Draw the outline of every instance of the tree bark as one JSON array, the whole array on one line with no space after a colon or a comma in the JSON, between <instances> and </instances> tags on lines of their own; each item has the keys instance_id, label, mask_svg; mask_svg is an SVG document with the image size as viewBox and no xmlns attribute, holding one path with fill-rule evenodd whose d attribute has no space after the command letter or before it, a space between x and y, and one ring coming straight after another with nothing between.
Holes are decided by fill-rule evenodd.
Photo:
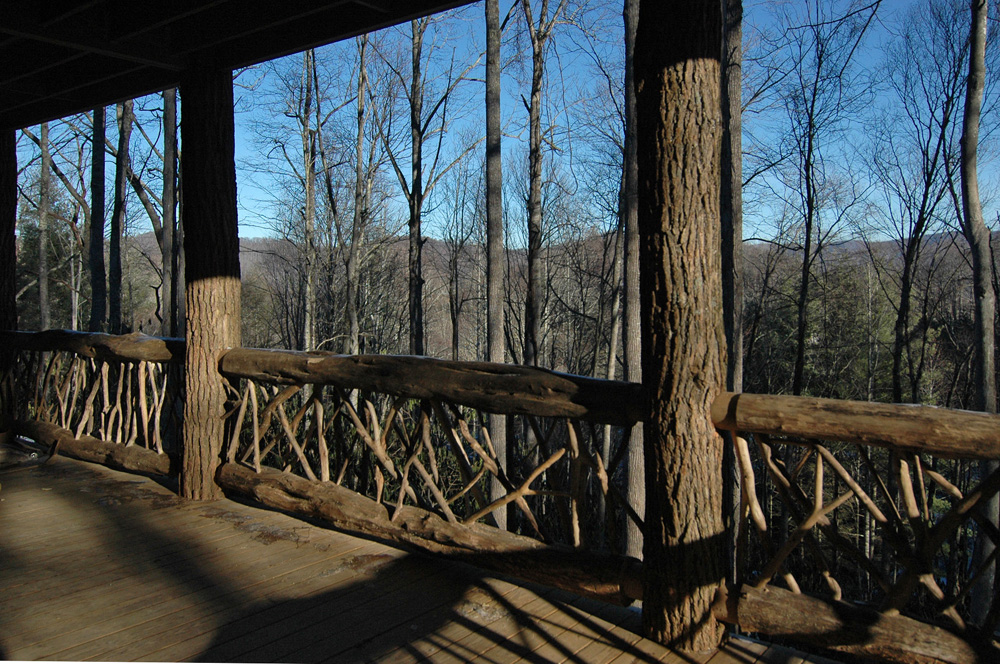
<instances>
[{"instance_id":1,"label":"tree bark","mask_svg":"<svg viewBox=\"0 0 1000 664\"><path fill-rule=\"evenodd\" d=\"M177 279L176 249L177 245L176 204L177 181L176 174L177 150L176 88L171 88L163 92L164 107L163 122L163 170L161 255L162 285L161 294L162 308L161 335L169 337L178 336Z\"/></svg>"},{"instance_id":2,"label":"tree bark","mask_svg":"<svg viewBox=\"0 0 1000 664\"><path fill-rule=\"evenodd\" d=\"M402 506L390 517L386 506L331 482L315 482L269 468L260 473L233 463L226 463L219 470L219 482L229 491L258 500L268 506L323 521L340 530L385 540L427 552L442 554L478 566L567 590L585 596L616 604L627 605L642 590L636 578L637 562L615 556L548 546L534 539L505 532L487 525L451 523L434 514L413 506Z\"/></svg>"},{"instance_id":3,"label":"tree bark","mask_svg":"<svg viewBox=\"0 0 1000 664\"><path fill-rule=\"evenodd\" d=\"M411 20L412 37L411 52L410 126L411 132L411 173L409 203L409 311L410 355L424 355L422 252L421 219L424 193L423 186L422 149L424 139L423 118L423 97L424 93L421 66L423 36L427 26L427 19Z\"/></svg>"},{"instance_id":4,"label":"tree bark","mask_svg":"<svg viewBox=\"0 0 1000 664\"><path fill-rule=\"evenodd\" d=\"M39 327L44 330L51 328L51 314L49 296L49 256L48 252L51 196L50 191L50 178L52 165L49 141L49 127L47 122L42 122L40 128L40 135L39 142L41 154L41 161L39 177L38 236L38 284L39 306Z\"/></svg>"},{"instance_id":5,"label":"tree bark","mask_svg":"<svg viewBox=\"0 0 1000 664\"><path fill-rule=\"evenodd\" d=\"M91 308L88 328L92 333L106 330L107 304L107 290L104 251L105 196L105 145L106 116L104 106L93 109L92 161L91 176L91 209L89 235L89 263L91 290Z\"/></svg>"},{"instance_id":6,"label":"tree bark","mask_svg":"<svg viewBox=\"0 0 1000 664\"><path fill-rule=\"evenodd\" d=\"M725 577L726 544L722 520L721 440L711 421L710 407L725 381L725 339L722 316L719 203L721 132L721 4L710 1L641 1L635 51L638 127L640 261L642 265L643 379L651 413L645 425L646 504L644 557L645 561L643 625L647 635L671 647L696 651L717 647L723 631L711 611L713 596Z\"/></svg>"},{"instance_id":7,"label":"tree bark","mask_svg":"<svg viewBox=\"0 0 1000 664\"><path fill-rule=\"evenodd\" d=\"M499 0L485 0L487 54L486 59L486 184L487 300L487 362L504 363L506 359L504 334L505 318L504 285L504 231L502 197L502 167L500 53L501 31L499 12ZM497 456L498 465L506 474L508 461L513 455L512 444L507 438L506 416L490 415L489 426ZM491 488L491 500L496 500L505 494L506 490L498 480L494 478ZM508 515L503 510L493 513L499 528L507 529Z\"/></svg>"},{"instance_id":8,"label":"tree bark","mask_svg":"<svg viewBox=\"0 0 1000 664\"><path fill-rule=\"evenodd\" d=\"M973 664L996 661L1000 654L1000 649L985 643L972 643L944 629L901 616L887 616L872 610L841 602L828 601L770 586L763 589L745 585L727 597L721 594L715 609L719 619L739 625L742 629L791 640L869 659L902 664Z\"/></svg>"},{"instance_id":9,"label":"tree bark","mask_svg":"<svg viewBox=\"0 0 1000 664\"><path fill-rule=\"evenodd\" d=\"M357 120L356 125L354 206L350 245L345 268L348 332L346 347L347 354L354 355L360 353L359 293L359 265L364 226L367 219L367 188L365 166L365 132L368 119L368 107L366 103L368 88L367 61L368 36L364 35L358 38L359 64L357 87Z\"/></svg>"},{"instance_id":10,"label":"tree bark","mask_svg":"<svg viewBox=\"0 0 1000 664\"><path fill-rule=\"evenodd\" d=\"M17 169L16 136L14 130L2 130L0 134L0 330L17 330L16 294L16 228L17 206ZM6 368L0 365L0 372Z\"/></svg>"},{"instance_id":11,"label":"tree bark","mask_svg":"<svg viewBox=\"0 0 1000 664\"><path fill-rule=\"evenodd\" d=\"M219 371L218 360L226 350L240 346L240 275L237 215L233 94L231 72L202 67L186 71L181 89L184 106L183 153L185 212L186 291L186 329L187 333L183 448L180 487L182 497L193 499L214 499L222 495L214 480L223 441L226 394L225 382Z\"/></svg>"},{"instance_id":12,"label":"tree bark","mask_svg":"<svg viewBox=\"0 0 1000 664\"><path fill-rule=\"evenodd\" d=\"M961 163L960 167L963 210L963 231L969 244L972 262L975 305L974 319L976 335L975 391L978 409L990 413L997 413L995 362L995 294L992 283L992 261L989 229L985 226L978 187L977 164L980 119L985 79L985 58L988 4L985 0L971 0L970 52L969 69L961 142ZM994 561L983 575L971 593L971 614L975 622L983 622L995 598L996 566ZM994 551L995 543L981 531L977 539L977 560L984 560ZM1000 497L994 496L984 507L986 517L994 524L1000 523ZM996 470L1000 461L990 460L980 464L981 477L986 477Z\"/></svg>"},{"instance_id":13,"label":"tree bark","mask_svg":"<svg viewBox=\"0 0 1000 664\"><path fill-rule=\"evenodd\" d=\"M721 158L722 175L720 205L722 232L722 273L723 317L727 343L726 390L737 393L742 392L743 352L742 149L741 95L742 77L742 0L727 0L724 7L725 23L722 69L722 110L723 134ZM724 518L729 538L729 583L736 583L739 572L736 556L741 497L741 475L736 461L734 441L729 440L723 450L724 502Z\"/></svg>"},{"instance_id":14,"label":"tree bark","mask_svg":"<svg viewBox=\"0 0 1000 664\"><path fill-rule=\"evenodd\" d=\"M133 100L127 100L118 105L118 142L116 158L116 176L109 248L109 329L115 335L123 332L122 307L122 266L121 245L125 222L129 161L129 145L132 123Z\"/></svg>"},{"instance_id":15,"label":"tree bark","mask_svg":"<svg viewBox=\"0 0 1000 664\"><path fill-rule=\"evenodd\" d=\"M622 215L624 222L624 251L623 344L624 380L634 383L642 383L642 349L640 287L640 241L638 223L638 202L637 117L634 60L635 41L639 15L639 0L626 0L623 15L625 26L625 122ZM645 511L645 484L643 450L643 426L632 426L627 442L627 499L636 514L642 517ZM625 538L625 554L642 558L643 540L642 529L630 519L626 521Z\"/></svg>"}]
</instances>

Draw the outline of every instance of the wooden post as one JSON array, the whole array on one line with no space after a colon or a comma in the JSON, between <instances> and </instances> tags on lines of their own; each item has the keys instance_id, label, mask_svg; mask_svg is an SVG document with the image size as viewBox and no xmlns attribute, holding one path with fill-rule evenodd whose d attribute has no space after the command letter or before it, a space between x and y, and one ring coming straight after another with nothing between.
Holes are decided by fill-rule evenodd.
<instances>
[{"instance_id":1,"label":"wooden post","mask_svg":"<svg viewBox=\"0 0 1000 664\"><path fill-rule=\"evenodd\" d=\"M17 326L16 301L16 246L15 239L17 196L17 171L16 138L14 130L2 130L0 134L0 330L14 330Z\"/></svg>"},{"instance_id":2,"label":"wooden post","mask_svg":"<svg viewBox=\"0 0 1000 664\"><path fill-rule=\"evenodd\" d=\"M643 622L646 635L674 648L698 651L717 647L723 631L711 611L712 597L725 578L726 560L722 508L722 442L711 422L710 407L725 381L725 340L722 315L720 240L721 56L721 6L718 0L642 0L634 55L638 109L639 223L641 283L643 382L651 404L644 432L646 503L644 554L645 566Z\"/></svg>"},{"instance_id":3,"label":"wooden post","mask_svg":"<svg viewBox=\"0 0 1000 664\"><path fill-rule=\"evenodd\" d=\"M16 139L14 130L1 130L0 135L0 330L14 330L17 326L16 297L16 244L17 174ZM9 379L14 356L9 347L0 347L0 435L9 430L13 407L11 396L12 385Z\"/></svg>"},{"instance_id":4,"label":"wooden post","mask_svg":"<svg viewBox=\"0 0 1000 664\"><path fill-rule=\"evenodd\" d=\"M223 441L223 420L226 396L224 382L218 368L219 358L226 349L240 346L240 277L234 149L234 115L231 71L199 67L187 72L182 82L183 122L182 170L185 201L186 303L186 338L184 427L180 487L180 496L191 499L214 499L222 496L214 480Z\"/></svg>"}]
</instances>

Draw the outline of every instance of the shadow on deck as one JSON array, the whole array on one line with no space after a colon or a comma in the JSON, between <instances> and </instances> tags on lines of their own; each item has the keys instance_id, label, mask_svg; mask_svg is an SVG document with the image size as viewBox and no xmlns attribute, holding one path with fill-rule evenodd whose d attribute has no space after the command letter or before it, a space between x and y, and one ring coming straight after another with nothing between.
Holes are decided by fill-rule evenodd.
<instances>
[{"instance_id":1,"label":"shadow on deck","mask_svg":"<svg viewBox=\"0 0 1000 664\"><path fill-rule=\"evenodd\" d=\"M533 585L516 584L464 564L423 557L306 524L288 516L231 502L185 503L155 481L58 457L47 465L0 474L0 659L399 662L623 662L800 663L802 655L783 648L734 639L721 651L692 659L638 637L639 614Z\"/></svg>"}]
</instances>

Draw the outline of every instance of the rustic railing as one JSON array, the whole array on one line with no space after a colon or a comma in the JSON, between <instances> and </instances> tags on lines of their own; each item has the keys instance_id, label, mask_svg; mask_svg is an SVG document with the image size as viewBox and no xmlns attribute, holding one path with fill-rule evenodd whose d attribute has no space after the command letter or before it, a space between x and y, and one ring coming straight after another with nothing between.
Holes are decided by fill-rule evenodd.
<instances>
[{"instance_id":1,"label":"rustic railing","mask_svg":"<svg viewBox=\"0 0 1000 664\"><path fill-rule=\"evenodd\" d=\"M218 364L230 388L227 439L216 480L226 489L276 507L317 518L346 530L469 559L481 565L623 604L641 596L640 563L611 553L625 519L641 520L625 505L621 474L623 433L641 417L642 396L637 385L584 378L524 367L415 358L233 349ZM722 393L713 404L711 418L735 449L743 487L737 551L739 584L719 594L715 616L754 631L890 661L966 662L1000 661L992 634L1000 622L1000 601L993 595L984 621L970 620L970 593L1000 550L1000 532L979 508L1000 490L1000 473L984 474L980 460L1000 459L1000 417L945 409L777 396ZM18 425L37 438L60 442L71 455L150 473L150 458L170 465L179 442L183 340L47 332L0 335L4 350L16 349L17 359L0 384L0 413L15 413ZM486 413L506 413L513 454L504 468L488 429ZM981 536L998 545L989 558L972 560L967 554ZM490 526L491 517L506 510L511 533Z\"/></svg>"},{"instance_id":2,"label":"rustic railing","mask_svg":"<svg viewBox=\"0 0 1000 664\"><path fill-rule=\"evenodd\" d=\"M330 353L234 349L223 356L219 367L232 386L231 428L219 481L227 490L247 493L285 509L297 504L310 487L326 490L330 500L308 506L315 515L342 527L436 552L463 555L491 554L489 566L610 600L627 602L639 594L638 562L592 551L617 549L616 534L626 518L640 519L626 504L617 471L624 455L620 443L611 447L618 452L607 459L602 450L605 435L621 440L623 432L638 420L638 387L627 383L597 380L526 367L391 356L341 356ZM509 442L491 439L486 413L510 415L513 458L501 464L496 448ZM511 514L511 533L488 527L500 511ZM309 485L266 471L266 467L278 468L313 484Z\"/></svg>"},{"instance_id":3,"label":"rustic railing","mask_svg":"<svg viewBox=\"0 0 1000 664\"><path fill-rule=\"evenodd\" d=\"M180 439L183 395L183 340L153 338L138 334L118 336L52 330L44 332L0 332L0 345L15 353L13 363L0 391L3 412L14 418L16 427L21 433L50 444L58 444L61 452L83 459L105 463L128 470L164 474L176 474L176 454Z\"/></svg>"},{"instance_id":4,"label":"rustic railing","mask_svg":"<svg viewBox=\"0 0 1000 664\"><path fill-rule=\"evenodd\" d=\"M1000 530L977 509L1000 491L1000 473L982 474L978 460L1000 458L1000 417L922 406L888 405L793 397L724 394L714 403L713 418L735 444L743 484L738 552L741 587L719 604L717 615L748 630L775 633L794 630L797 639L847 652L902 662L923 661L977 662L1000 656L990 642L1000 620L1000 600L987 589L989 606L985 620L976 629L970 626L969 594L1000 552ZM982 535L999 547L982 561L965 558ZM821 602L802 592L834 601ZM835 603L848 598L855 604ZM924 622L901 617L905 613ZM868 609L856 608L860 600Z\"/></svg>"}]
</instances>

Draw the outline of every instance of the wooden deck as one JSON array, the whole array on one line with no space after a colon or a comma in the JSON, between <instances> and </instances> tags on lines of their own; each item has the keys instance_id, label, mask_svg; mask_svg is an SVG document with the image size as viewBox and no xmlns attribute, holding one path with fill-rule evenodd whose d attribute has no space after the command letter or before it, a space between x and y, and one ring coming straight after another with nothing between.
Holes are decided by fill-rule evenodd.
<instances>
[{"instance_id":1,"label":"wooden deck","mask_svg":"<svg viewBox=\"0 0 1000 664\"><path fill-rule=\"evenodd\" d=\"M45 466L0 474L0 659L32 660L386 662L650 662L730 664L794 664L829 661L745 640L733 640L719 652L695 658L681 656L636 635L638 613L580 599L565 593L511 582L462 564L419 556L310 525L288 516L231 502L186 503L152 480L58 457Z\"/></svg>"}]
</instances>

